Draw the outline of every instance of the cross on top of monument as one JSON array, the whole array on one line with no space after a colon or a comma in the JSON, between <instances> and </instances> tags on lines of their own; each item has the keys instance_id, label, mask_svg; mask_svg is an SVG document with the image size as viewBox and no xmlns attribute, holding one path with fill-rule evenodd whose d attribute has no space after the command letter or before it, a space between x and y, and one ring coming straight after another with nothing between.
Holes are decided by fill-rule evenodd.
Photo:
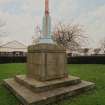
<instances>
[{"instance_id":1,"label":"cross on top of monument","mask_svg":"<svg viewBox=\"0 0 105 105\"><path fill-rule=\"evenodd\" d=\"M49 14L49 0L45 0L45 16L48 16Z\"/></svg>"}]
</instances>

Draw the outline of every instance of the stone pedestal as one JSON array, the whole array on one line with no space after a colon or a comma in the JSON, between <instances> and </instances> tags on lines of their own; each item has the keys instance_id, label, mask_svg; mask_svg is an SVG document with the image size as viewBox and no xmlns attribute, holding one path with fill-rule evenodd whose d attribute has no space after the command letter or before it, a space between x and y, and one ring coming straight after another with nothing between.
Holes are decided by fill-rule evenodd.
<instances>
[{"instance_id":1,"label":"stone pedestal","mask_svg":"<svg viewBox=\"0 0 105 105\"><path fill-rule=\"evenodd\" d=\"M67 97L71 97L75 95L79 94L82 92L87 91L94 88L95 84L94 83L80 80L80 78L79 77L69 76L68 75L66 67L66 52L64 48L55 44L36 44L38 45L33 45L28 47L28 51L27 60L28 71L26 75L22 75L16 76L13 78L8 79L4 80L4 85L14 93L14 94L20 101L23 105L45 105L50 104L63 99Z\"/></svg>"},{"instance_id":2,"label":"stone pedestal","mask_svg":"<svg viewBox=\"0 0 105 105\"><path fill-rule=\"evenodd\" d=\"M61 46L59 46L55 44L39 44L37 45L29 46L28 50L27 63L28 67L28 71L27 75L29 78L33 78L40 81L55 80L53 79L63 78L68 76L66 68L66 53L65 49Z\"/></svg>"}]
</instances>

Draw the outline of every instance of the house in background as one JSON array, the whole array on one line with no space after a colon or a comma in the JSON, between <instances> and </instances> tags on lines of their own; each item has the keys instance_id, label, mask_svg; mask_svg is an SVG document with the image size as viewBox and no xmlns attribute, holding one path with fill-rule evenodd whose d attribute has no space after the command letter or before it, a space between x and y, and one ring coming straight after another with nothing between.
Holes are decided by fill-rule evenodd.
<instances>
[{"instance_id":1,"label":"house in background","mask_svg":"<svg viewBox=\"0 0 105 105\"><path fill-rule=\"evenodd\" d=\"M26 56L27 50L27 46L22 43L19 42L15 40L10 42L9 42L0 46L0 55L3 56Z\"/></svg>"}]
</instances>

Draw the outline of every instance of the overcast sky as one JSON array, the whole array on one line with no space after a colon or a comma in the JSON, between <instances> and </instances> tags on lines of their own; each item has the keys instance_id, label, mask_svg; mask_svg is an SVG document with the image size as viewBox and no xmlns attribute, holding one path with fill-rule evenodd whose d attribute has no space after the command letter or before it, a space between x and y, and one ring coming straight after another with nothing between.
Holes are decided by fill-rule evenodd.
<instances>
[{"instance_id":1,"label":"overcast sky","mask_svg":"<svg viewBox=\"0 0 105 105\"><path fill-rule=\"evenodd\" d=\"M52 22L53 24L60 21L64 22L73 23L79 24L84 26L84 29L88 35L90 41L89 42L88 46L95 47L97 47L100 40L105 37L105 0L50 0L50 10L52 18ZM35 33L34 34L34 30L37 25L41 25L44 11L44 0L0 0L0 20L6 22L5 28L4 26L3 29L4 30L8 33L8 37L2 38L2 40L5 44L8 41L16 40L24 43L25 44L30 44L32 39L32 37Z\"/></svg>"}]
</instances>

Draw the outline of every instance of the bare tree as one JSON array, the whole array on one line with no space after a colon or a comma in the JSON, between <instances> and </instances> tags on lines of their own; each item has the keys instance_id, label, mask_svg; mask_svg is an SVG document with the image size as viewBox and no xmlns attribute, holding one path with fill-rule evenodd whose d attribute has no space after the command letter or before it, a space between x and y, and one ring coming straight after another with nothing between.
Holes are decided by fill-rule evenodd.
<instances>
[{"instance_id":1,"label":"bare tree","mask_svg":"<svg viewBox=\"0 0 105 105\"><path fill-rule=\"evenodd\" d=\"M100 48L96 48L95 50L94 48L94 54L97 55L100 53L101 49Z\"/></svg>"},{"instance_id":2,"label":"bare tree","mask_svg":"<svg viewBox=\"0 0 105 105\"><path fill-rule=\"evenodd\" d=\"M64 24L60 23L56 25L53 32L52 31L53 37L53 38L57 43L62 45L67 49L72 50L77 49L75 50L80 49L81 45L82 44L86 42L87 41L87 37L84 35L84 31L83 31L81 26L80 25L76 25ZM39 39L42 34L42 32L39 26L38 25L35 29L35 36L32 37L33 43L33 44Z\"/></svg>"},{"instance_id":3,"label":"bare tree","mask_svg":"<svg viewBox=\"0 0 105 105\"><path fill-rule=\"evenodd\" d=\"M67 49L71 50L80 48L82 43L86 43L85 42L87 38L84 34L83 30L81 29L83 28L78 25L65 24L59 23L54 29L54 39L57 43L62 45Z\"/></svg>"},{"instance_id":4,"label":"bare tree","mask_svg":"<svg viewBox=\"0 0 105 105\"><path fill-rule=\"evenodd\" d=\"M89 51L89 48L84 48L83 51L84 55L87 56Z\"/></svg>"},{"instance_id":5,"label":"bare tree","mask_svg":"<svg viewBox=\"0 0 105 105\"><path fill-rule=\"evenodd\" d=\"M42 32L39 26L37 25L35 28L35 34L36 35L32 36L32 44L34 44L38 43L39 39L41 36Z\"/></svg>"},{"instance_id":6,"label":"bare tree","mask_svg":"<svg viewBox=\"0 0 105 105\"><path fill-rule=\"evenodd\" d=\"M105 38L104 38L100 41L101 49L105 55Z\"/></svg>"}]
</instances>

